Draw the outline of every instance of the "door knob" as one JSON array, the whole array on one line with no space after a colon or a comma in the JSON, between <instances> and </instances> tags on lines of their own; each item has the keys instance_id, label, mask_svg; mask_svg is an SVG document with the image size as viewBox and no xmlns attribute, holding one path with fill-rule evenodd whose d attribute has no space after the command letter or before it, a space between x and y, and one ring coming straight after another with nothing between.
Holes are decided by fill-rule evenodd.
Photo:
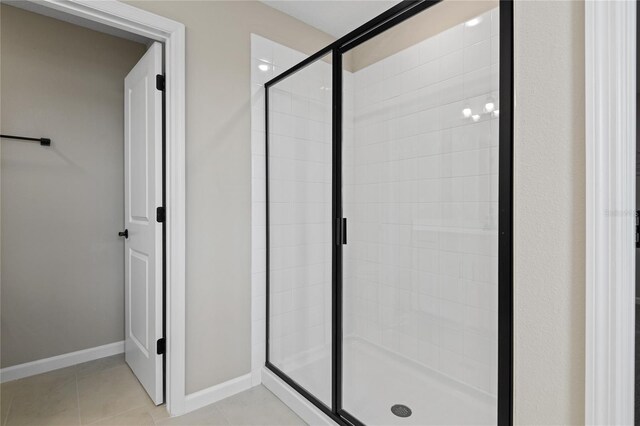
<instances>
[{"instance_id":1,"label":"door knob","mask_svg":"<svg viewBox=\"0 0 640 426\"><path fill-rule=\"evenodd\" d=\"M126 240L128 237L128 231L126 228L124 231L118 232L118 235L122 237L123 236L124 236Z\"/></svg>"}]
</instances>

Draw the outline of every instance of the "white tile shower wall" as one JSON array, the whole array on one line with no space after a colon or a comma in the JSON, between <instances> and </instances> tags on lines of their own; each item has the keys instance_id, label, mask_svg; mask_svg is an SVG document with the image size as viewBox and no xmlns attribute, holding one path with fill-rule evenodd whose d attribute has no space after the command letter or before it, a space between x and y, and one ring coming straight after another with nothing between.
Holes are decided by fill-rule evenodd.
<instances>
[{"instance_id":1,"label":"white tile shower wall","mask_svg":"<svg viewBox=\"0 0 640 426\"><path fill-rule=\"evenodd\" d=\"M497 389L497 173L498 118L485 110L485 104L493 102L498 111L498 13L496 9L481 16L476 26L459 25L354 73L355 138L344 140L344 209L349 221L349 243L345 248L345 333L368 341L494 396ZM472 116L464 117L464 108L470 108Z\"/></svg>"},{"instance_id":2,"label":"white tile shower wall","mask_svg":"<svg viewBox=\"0 0 640 426\"><path fill-rule=\"evenodd\" d=\"M307 380L304 386L325 401L329 399L326 376L330 371L302 371L307 364L330 365L317 360L330 357L331 339L331 66L320 60L270 88L269 146L270 258L271 273L270 278L271 293L270 316L271 331L270 360L286 372L299 371L291 374L299 381ZM256 35L252 35L252 236L252 371L259 371L265 362L265 283L266 279L265 160L265 110L264 83L305 58L303 54ZM349 75L345 75L345 85L353 94L353 85Z\"/></svg>"},{"instance_id":3,"label":"white tile shower wall","mask_svg":"<svg viewBox=\"0 0 640 426\"><path fill-rule=\"evenodd\" d=\"M317 380L309 379L305 372L294 372L321 358L327 358L330 354L331 225L331 67L321 59L272 86L269 91L269 204L270 260L270 361L298 381L304 381L298 374L305 374L307 382L303 385L326 401L330 396L330 389Z\"/></svg>"}]
</instances>

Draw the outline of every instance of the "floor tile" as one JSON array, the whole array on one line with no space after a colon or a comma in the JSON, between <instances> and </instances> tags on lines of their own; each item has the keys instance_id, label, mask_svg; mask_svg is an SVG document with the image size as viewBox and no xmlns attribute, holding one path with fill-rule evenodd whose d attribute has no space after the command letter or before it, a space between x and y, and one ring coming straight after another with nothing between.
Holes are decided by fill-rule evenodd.
<instances>
[{"instance_id":1,"label":"floor tile","mask_svg":"<svg viewBox=\"0 0 640 426\"><path fill-rule=\"evenodd\" d=\"M31 426L46 425L79 425L79 420L77 387L74 375L71 379L64 379L60 378L54 379L50 376L45 378L34 376L34 380L30 380L28 384L23 383L14 396L6 420L6 426L12 426L27 425ZM34 383L41 382L43 388L38 388Z\"/></svg>"},{"instance_id":2,"label":"floor tile","mask_svg":"<svg viewBox=\"0 0 640 426\"><path fill-rule=\"evenodd\" d=\"M163 419L156 422L157 426L225 426L230 424L226 418L214 404L181 416Z\"/></svg>"},{"instance_id":3,"label":"floor tile","mask_svg":"<svg viewBox=\"0 0 640 426\"><path fill-rule=\"evenodd\" d=\"M148 403L146 406L146 410L151 416L154 420L156 422L166 418L170 417L170 415L165 404L157 406L149 399Z\"/></svg>"},{"instance_id":4,"label":"floor tile","mask_svg":"<svg viewBox=\"0 0 640 426\"><path fill-rule=\"evenodd\" d=\"M179 417L169 417L165 405L155 406L121 356L114 356L7 383L0 385L1 426L79 425L114 426L229 426L304 425L305 423L268 390L263 386L258 386L216 403Z\"/></svg>"},{"instance_id":5,"label":"floor tile","mask_svg":"<svg viewBox=\"0 0 640 426\"><path fill-rule=\"evenodd\" d=\"M99 420L98 422L90 424L97 426L154 426L155 423L152 417L144 407L136 408L110 418Z\"/></svg>"},{"instance_id":6,"label":"floor tile","mask_svg":"<svg viewBox=\"0 0 640 426\"><path fill-rule=\"evenodd\" d=\"M221 401L216 405L231 425L246 425L259 426L276 425L280 426L297 425L306 425L298 416L262 385L261 385Z\"/></svg>"},{"instance_id":7,"label":"floor tile","mask_svg":"<svg viewBox=\"0 0 640 426\"><path fill-rule=\"evenodd\" d=\"M76 374L78 378L86 376L97 372L106 370L115 367L125 365L124 354L118 354L113 356L103 358L96 360L91 361L76 365L73 368L73 370Z\"/></svg>"},{"instance_id":8,"label":"floor tile","mask_svg":"<svg viewBox=\"0 0 640 426\"><path fill-rule=\"evenodd\" d=\"M42 394L46 394L50 393L56 389L69 382L75 382L75 373L69 369L61 369L29 377L4 384L3 383L3 388L6 384L11 386L16 397L25 395Z\"/></svg>"},{"instance_id":9,"label":"floor tile","mask_svg":"<svg viewBox=\"0 0 640 426\"><path fill-rule=\"evenodd\" d=\"M259 385L227 398L219 402L220 405L226 405L243 406L249 404L256 404L275 403L277 402L282 403L276 396L265 387L261 385Z\"/></svg>"},{"instance_id":10,"label":"floor tile","mask_svg":"<svg viewBox=\"0 0 640 426\"><path fill-rule=\"evenodd\" d=\"M127 365L122 365L78 378L78 389L80 412L80 418L83 425L114 416L139 407L144 407L150 403L150 399Z\"/></svg>"},{"instance_id":11,"label":"floor tile","mask_svg":"<svg viewBox=\"0 0 640 426\"><path fill-rule=\"evenodd\" d=\"M15 393L14 388L14 382L8 382L0 385L0 426L4 426L6 421L7 415L9 411L10 406Z\"/></svg>"}]
</instances>

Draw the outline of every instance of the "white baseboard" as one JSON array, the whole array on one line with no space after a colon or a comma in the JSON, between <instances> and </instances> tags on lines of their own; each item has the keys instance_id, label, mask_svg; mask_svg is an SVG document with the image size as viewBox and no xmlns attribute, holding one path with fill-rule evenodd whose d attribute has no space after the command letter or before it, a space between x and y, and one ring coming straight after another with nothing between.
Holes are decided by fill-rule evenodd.
<instances>
[{"instance_id":1,"label":"white baseboard","mask_svg":"<svg viewBox=\"0 0 640 426\"><path fill-rule=\"evenodd\" d=\"M286 405L308 424L313 426L317 425L330 426L335 426L336 423L315 406L288 385L277 376L266 368L262 368L262 384L279 398Z\"/></svg>"},{"instance_id":2,"label":"white baseboard","mask_svg":"<svg viewBox=\"0 0 640 426\"><path fill-rule=\"evenodd\" d=\"M252 374L250 373L222 383L196 392L185 396L185 413L193 411L248 389L252 387Z\"/></svg>"},{"instance_id":3,"label":"white baseboard","mask_svg":"<svg viewBox=\"0 0 640 426\"><path fill-rule=\"evenodd\" d=\"M97 347L82 350L52 357L5 368L0 370L0 383L2 383L27 377L51 371L94 360L118 354L124 352L124 341L120 341Z\"/></svg>"}]
</instances>

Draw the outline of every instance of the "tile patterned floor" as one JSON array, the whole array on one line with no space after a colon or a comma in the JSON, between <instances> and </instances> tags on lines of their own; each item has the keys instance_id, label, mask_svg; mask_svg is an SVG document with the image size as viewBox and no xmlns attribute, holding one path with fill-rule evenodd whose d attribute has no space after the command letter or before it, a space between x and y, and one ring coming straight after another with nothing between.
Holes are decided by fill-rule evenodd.
<instances>
[{"instance_id":1,"label":"tile patterned floor","mask_svg":"<svg viewBox=\"0 0 640 426\"><path fill-rule=\"evenodd\" d=\"M170 418L163 406L155 407L125 362L122 354L2 384L0 388L0 426L81 425L139 426L190 425L265 425L292 426L305 424L299 417L263 386L256 387L183 416Z\"/></svg>"}]
</instances>

